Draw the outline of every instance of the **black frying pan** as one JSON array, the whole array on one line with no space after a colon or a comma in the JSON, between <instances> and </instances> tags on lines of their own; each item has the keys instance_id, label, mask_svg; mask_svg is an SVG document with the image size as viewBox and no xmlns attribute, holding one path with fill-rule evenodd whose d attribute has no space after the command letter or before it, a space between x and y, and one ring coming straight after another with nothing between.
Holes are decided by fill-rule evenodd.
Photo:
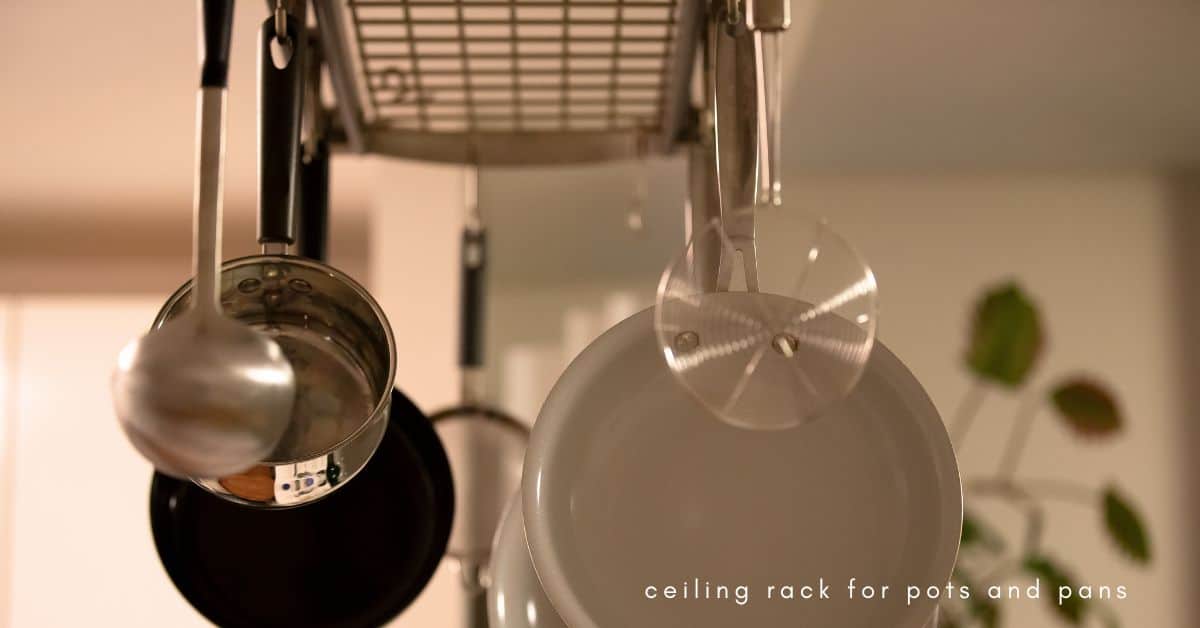
<instances>
[{"instance_id":1,"label":"black frying pan","mask_svg":"<svg viewBox=\"0 0 1200 628\"><path fill-rule=\"evenodd\" d=\"M326 626L333 628L365 628L383 625L404 610L427 585L445 552L454 515L454 492L447 455L429 420L403 393L393 389L389 423L377 451L355 479L321 501L287 510L266 510L247 507L216 497L196 484L155 473L150 491L150 520L156 548L169 577L193 608L221 627ZM328 207L328 151L317 150L307 161L301 175L303 180L300 210L303 234L317 256L323 256Z\"/></svg>"},{"instance_id":2,"label":"black frying pan","mask_svg":"<svg viewBox=\"0 0 1200 628\"><path fill-rule=\"evenodd\" d=\"M319 502L293 509L276 511L250 508L218 498L193 483L156 473L151 487L150 516L156 547L163 565L176 587L196 610L218 626L255 628L310 626L362 628L384 625L407 607L431 579L447 546L454 508L451 472L444 450L428 420L406 396L394 390L390 425L374 457L352 482Z\"/></svg>"}]
</instances>

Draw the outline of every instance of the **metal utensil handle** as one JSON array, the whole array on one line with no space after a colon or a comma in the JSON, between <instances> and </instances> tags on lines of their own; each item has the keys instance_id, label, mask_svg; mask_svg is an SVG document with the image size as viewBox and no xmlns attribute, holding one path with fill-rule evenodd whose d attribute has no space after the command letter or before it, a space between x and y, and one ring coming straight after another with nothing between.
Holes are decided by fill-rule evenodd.
<instances>
[{"instance_id":1,"label":"metal utensil handle","mask_svg":"<svg viewBox=\"0 0 1200 628\"><path fill-rule=\"evenodd\" d=\"M299 159L299 139L302 114L304 53L299 21L289 13L286 17L286 31L290 37L277 42L276 16L267 18L260 29L258 114L259 118L259 197L258 242L263 245L276 244L289 245L294 242L294 217L297 192L297 171Z\"/></svg>"},{"instance_id":2,"label":"metal utensil handle","mask_svg":"<svg viewBox=\"0 0 1200 628\"><path fill-rule=\"evenodd\" d=\"M464 229L462 238L461 263L460 364L464 370L482 367L484 354L484 325L486 254L486 231L481 227Z\"/></svg>"},{"instance_id":3,"label":"metal utensil handle","mask_svg":"<svg viewBox=\"0 0 1200 628\"><path fill-rule=\"evenodd\" d=\"M203 25L200 44L201 81L197 101L197 167L194 198L194 242L193 261L196 289L195 307L203 315L217 314L219 310L219 266L221 259L221 239L224 143L224 119L227 79L231 40L233 8L233 0L204 0L200 7Z\"/></svg>"},{"instance_id":4,"label":"metal utensil handle","mask_svg":"<svg viewBox=\"0 0 1200 628\"><path fill-rule=\"evenodd\" d=\"M227 86L228 64L230 55L233 11L233 0L203 0L200 7L203 27L201 35L201 87L214 87L223 89Z\"/></svg>"},{"instance_id":5,"label":"metal utensil handle","mask_svg":"<svg viewBox=\"0 0 1200 628\"><path fill-rule=\"evenodd\" d=\"M711 56L708 77L714 116L715 173L724 233L728 238L720 256L717 289L726 292L730 287L735 259L731 252L740 253L747 291L758 291L754 212L750 210L757 204L761 172L760 113L758 99L758 78L759 38L742 23L729 24L719 12L710 20L708 46Z\"/></svg>"}]
</instances>

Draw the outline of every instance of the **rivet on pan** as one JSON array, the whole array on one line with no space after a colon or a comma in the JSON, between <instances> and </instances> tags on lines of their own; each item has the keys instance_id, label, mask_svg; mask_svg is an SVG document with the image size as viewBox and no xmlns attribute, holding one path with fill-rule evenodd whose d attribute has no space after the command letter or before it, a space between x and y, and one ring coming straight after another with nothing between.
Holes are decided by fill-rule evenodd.
<instances>
[{"instance_id":1,"label":"rivet on pan","mask_svg":"<svg viewBox=\"0 0 1200 628\"><path fill-rule=\"evenodd\" d=\"M799 341L794 335L787 333L779 333L772 338L771 345L778 353L786 357L792 357L797 352L799 345Z\"/></svg>"},{"instance_id":2,"label":"rivet on pan","mask_svg":"<svg viewBox=\"0 0 1200 628\"><path fill-rule=\"evenodd\" d=\"M280 271L277 267L273 266L268 266L265 270L265 276L270 279L274 279L279 277Z\"/></svg>"},{"instance_id":3,"label":"rivet on pan","mask_svg":"<svg viewBox=\"0 0 1200 628\"><path fill-rule=\"evenodd\" d=\"M258 290L261 286L261 281L255 278L247 278L239 282L238 286L238 290L243 293L252 293Z\"/></svg>"},{"instance_id":4,"label":"rivet on pan","mask_svg":"<svg viewBox=\"0 0 1200 628\"><path fill-rule=\"evenodd\" d=\"M278 306L281 300L281 293L277 290L269 290L264 292L263 298L267 305L273 307Z\"/></svg>"},{"instance_id":5,"label":"rivet on pan","mask_svg":"<svg viewBox=\"0 0 1200 628\"><path fill-rule=\"evenodd\" d=\"M685 331L676 335L674 339L673 345L676 351L683 353L690 352L698 348L700 341L699 335L693 331Z\"/></svg>"},{"instance_id":6,"label":"rivet on pan","mask_svg":"<svg viewBox=\"0 0 1200 628\"><path fill-rule=\"evenodd\" d=\"M293 290L300 293L307 293L311 291L312 287L307 281L298 278L294 278L288 281L289 286Z\"/></svg>"}]
</instances>

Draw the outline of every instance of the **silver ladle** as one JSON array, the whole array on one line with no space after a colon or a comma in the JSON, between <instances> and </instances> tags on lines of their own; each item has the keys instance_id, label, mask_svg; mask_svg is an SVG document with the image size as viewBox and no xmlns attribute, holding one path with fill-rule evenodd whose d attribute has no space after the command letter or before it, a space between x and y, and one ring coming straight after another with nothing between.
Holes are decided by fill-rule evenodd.
<instances>
[{"instance_id":1,"label":"silver ladle","mask_svg":"<svg viewBox=\"0 0 1200 628\"><path fill-rule=\"evenodd\" d=\"M220 274L222 191L227 64L232 17L232 0L204 0L203 5L202 79L198 100L198 170L196 183L194 237L195 301L189 311L152 332L131 342L121 351L111 384L116 414L129 440L160 472L181 477L219 477L243 471L269 455L289 425L295 397L295 377L289 361L274 340L224 316L220 309Z\"/></svg>"}]
</instances>

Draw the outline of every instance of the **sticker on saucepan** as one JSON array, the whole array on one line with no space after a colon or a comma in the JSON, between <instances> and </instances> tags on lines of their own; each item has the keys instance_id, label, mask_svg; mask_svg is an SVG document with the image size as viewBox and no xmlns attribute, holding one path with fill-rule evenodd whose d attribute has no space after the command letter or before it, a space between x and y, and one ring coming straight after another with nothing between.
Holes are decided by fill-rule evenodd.
<instances>
[{"instance_id":1,"label":"sticker on saucepan","mask_svg":"<svg viewBox=\"0 0 1200 628\"><path fill-rule=\"evenodd\" d=\"M307 501L330 491L336 483L336 472L331 474L331 469L337 468L330 455L294 464L276 467L275 490L275 499L280 504L295 504Z\"/></svg>"}]
</instances>

